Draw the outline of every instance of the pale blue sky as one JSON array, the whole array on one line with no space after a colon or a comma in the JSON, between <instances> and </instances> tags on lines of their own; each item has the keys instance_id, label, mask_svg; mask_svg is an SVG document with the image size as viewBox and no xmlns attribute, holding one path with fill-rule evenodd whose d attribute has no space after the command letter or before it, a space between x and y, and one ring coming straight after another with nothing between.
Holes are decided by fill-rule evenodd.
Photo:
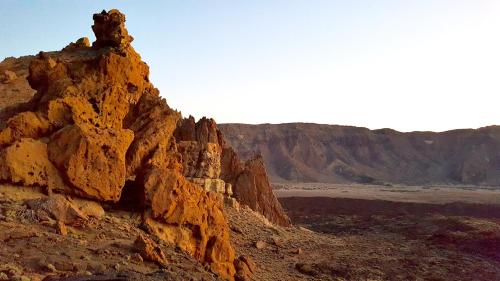
<instances>
[{"instance_id":1,"label":"pale blue sky","mask_svg":"<svg viewBox=\"0 0 500 281\"><path fill-rule=\"evenodd\" d=\"M218 122L267 123L293 122L297 121L362 126L372 128L389 127L403 131L422 130L440 130L500 124L500 0L436 0L292 1L253 0L243 1L72 1L41 1L0 0L0 58L36 53L41 50L58 50L83 35L93 39L91 28L92 14L103 9L118 8L127 15L127 27L136 40L132 44L150 66L152 81L171 106L188 115L214 117Z\"/></svg>"}]
</instances>

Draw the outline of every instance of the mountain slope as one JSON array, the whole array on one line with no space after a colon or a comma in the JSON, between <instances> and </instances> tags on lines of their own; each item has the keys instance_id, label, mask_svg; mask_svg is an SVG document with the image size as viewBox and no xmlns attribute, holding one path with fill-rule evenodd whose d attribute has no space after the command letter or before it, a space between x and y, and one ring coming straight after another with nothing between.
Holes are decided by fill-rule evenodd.
<instances>
[{"instance_id":1,"label":"mountain slope","mask_svg":"<svg viewBox=\"0 0 500 281\"><path fill-rule=\"evenodd\" d=\"M229 142L244 159L256 153L262 154L272 181L324 182L343 183L355 182L362 183L431 184L461 184L500 185L500 126L491 126L478 129L463 129L437 133L433 132L416 132L404 133L389 129L372 130L357 127L303 123L291 123L287 124L265 124L257 125L235 124L218 124Z\"/></svg>"}]
</instances>

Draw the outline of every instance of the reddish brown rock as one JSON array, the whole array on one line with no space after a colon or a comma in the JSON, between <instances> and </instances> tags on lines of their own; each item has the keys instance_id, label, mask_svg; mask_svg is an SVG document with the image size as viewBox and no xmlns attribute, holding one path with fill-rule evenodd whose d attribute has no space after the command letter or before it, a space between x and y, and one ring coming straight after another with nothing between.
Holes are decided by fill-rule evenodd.
<instances>
[{"instance_id":1,"label":"reddish brown rock","mask_svg":"<svg viewBox=\"0 0 500 281\"><path fill-rule=\"evenodd\" d=\"M183 170L186 177L193 178L193 182L206 187L210 182L206 179L222 179L229 188L224 193L232 195L241 203L247 205L264 216L272 222L286 226L290 225L290 220L274 195L271 188L263 162L257 158L243 164L232 148L227 145L214 120L203 117L197 123L191 115L189 118L180 120L174 133L178 146L178 150L182 157Z\"/></svg>"},{"instance_id":2,"label":"reddish brown rock","mask_svg":"<svg viewBox=\"0 0 500 281\"><path fill-rule=\"evenodd\" d=\"M6 124L6 128L0 131L0 147L8 145L22 138L39 138L47 134L50 129L50 125L48 120L38 113L32 112L26 111L28 112L22 112L14 116L7 120Z\"/></svg>"},{"instance_id":3,"label":"reddish brown rock","mask_svg":"<svg viewBox=\"0 0 500 281\"><path fill-rule=\"evenodd\" d=\"M96 41L93 43L93 47L99 48L108 46L113 47L119 47L124 48L128 47L133 40L133 37L129 35L127 30L125 27L125 15L114 9L107 12L104 9L101 13L93 15L94 23L92 29L96 37Z\"/></svg>"},{"instance_id":4,"label":"reddish brown rock","mask_svg":"<svg viewBox=\"0 0 500 281\"><path fill-rule=\"evenodd\" d=\"M268 220L274 223L285 226L289 226L292 223L273 193L269 181L262 157L256 156L245 163L241 163L238 156L231 147L225 146L222 153L221 165L222 169L221 174L221 178L232 185L232 191L235 198L241 203L246 205L265 216Z\"/></svg>"},{"instance_id":5,"label":"reddish brown rock","mask_svg":"<svg viewBox=\"0 0 500 281\"><path fill-rule=\"evenodd\" d=\"M17 76L15 72L9 70L5 70L1 76L0 74L0 82L3 83L7 84L12 82L17 79Z\"/></svg>"},{"instance_id":6,"label":"reddish brown rock","mask_svg":"<svg viewBox=\"0 0 500 281\"><path fill-rule=\"evenodd\" d=\"M178 150L182 157L183 170L186 177L213 179L217 179L220 177L221 169L221 154L222 150L217 143L208 143L204 144L194 141L180 141L178 144Z\"/></svg>"},{"instance_id":7,"label":"reddish brown rock","mask_svg":"<svg viewBox=\"0 0 500 281\"><path fill-rule=\"evenodd\" d=\"M55 220L64 224L71 225L79 225L84 222L88 220L88 216L81 211L78 207L64 196L59 194L54 194L46 198L27 200L27 205L32 209L38 212L45 212Z\"/></svg>"},{"instance_id":8,"label":"reddish brown rock","mask_svg":"<svg viewBox=\"0 0 500 281\"><path fill-rule=\"evenodd\" d=\"M0 151L0 180L30 186L40 186L47 187L51 190L60 189L64 188L63 181L54 165L48 160L47 153L47 145L41 141L30 139L21 139L5 149Z\"/></svg>"},{"instance_id":9,"label":"reddish brown rock","mask_svg":"<svg viewBox=\"0 0 500 281\"><path fill-rule=\"evenodd\" d=\"M140 254L143 259L158 263L160 265L164 266L168 263L167 259L165 255L161 249L155 242L143 235L139 235L136 239L134 243L134 247L136 251Z\"/></svg>"},{"instance_id":10,"label":"reddish brown rock","mask_svg":"<svg viewBox=\"0 0 500 281\"><path fill-rule=\"evenodd\" d=\"M272 191L265 168L262 157L260 156L256 156L246 162L242 172L238 175L233 188L234 196L238 199L240 203L247 205L254 210L259 212L271 221L278 224L287 226L290 225L290 219L286 215L280 204L277 200Z\"/></svg>"},{"instance_id":11,"label":"reddish brown rock","mask_svg":"<svg viewBox=\"0 0 500 281\"><path fill-rule=\"evenodd\" d=\"M146 218L146 224L150 232L164 240L174 243L200 261L209 264L212 269L220 274L223 278L232 280L235 272L233 263L234 259L234 251L229 242L229 228L223 211L222 202L212 193L205 192L198 186L186 180L182 175L179 169L174 169L168 161L163 161L175 153L170 145L165 144L158 147L146 165L144 172L138 180L144 187L144 203L147 208Z\"/></svg>"},{"instance_id":12,"label":"reddish brown rock","mask_svg":"<svg viewBox=\"0 0 500 281\"><path fill-rule=\"evenodd\" d=\"M133 133L129 130L102 129L96 128L82 128L75 125L69 125L52 135L48 146L49 154L49 158L64 175L69 182L74 188L75 193L82 196L105 201L118 201L120 197L122 189L125 183L126 170L125 169L125 154L133 138Z\"/></svg>"},{"instance_id":13,"label":"reddish brown rock","mask_svg":"<svg viewBox=\"0 0 500 281\"><path fill-rule=\"evenodd\" d=\"M83 37L74 42L70 43L69 45L64 48L63 47L63 51L76 50L83 48L87 48L91 46L89 39L87 37Z\"/></svg>"},{"instance_id":14,"label":"reddish brown rock","mask_svg":"<svg viewBox=\"0 0 500 281\"><path fill-rule=\"evenodd\" d=\"M256 271L256 265L252 259L250 257L246 256L240 256L235 261L235 267L236 271L235 280L238 281L246 281L253 280L252 278Z\"/></svg>"}]
</instances>

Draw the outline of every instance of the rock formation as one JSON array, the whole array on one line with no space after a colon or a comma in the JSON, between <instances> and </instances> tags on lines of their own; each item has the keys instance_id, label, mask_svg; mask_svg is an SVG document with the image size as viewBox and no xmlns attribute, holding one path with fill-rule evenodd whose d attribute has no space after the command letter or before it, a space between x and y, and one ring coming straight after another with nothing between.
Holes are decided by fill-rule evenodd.
<instances>
[{"instance_id":1,"label":"rock formation","mask_svg":"<svg viewBox=\"0 0 500 281\"><path fill-rule=\"evenodd\" d=\"M259 156L243 164L232 148L228 146L222 134L213 119L202 118L197 122L191 117L181 120L174 134L176 138L184 167L184 175L194 182L202 186L207 190L233 195L239 202L248 206L255 211L259 212L272 222L286 226L290 225L290 221L272 191L263 162Z\"/></svg>"},{"instance_id":2,"label":"rock formation","mask_svg":"<svg viewBox=\"0 0 500 281\"><path fill-rule=\"evenodd\" d=\"M196 176L217 178L220 171L211 161L221 152L209 144L205 148L210 153L200 155L209 166L203 165L192 169L183 163L173 133L181 117L179 113L169 108L148 79L148 67L131 46L132 38L125 28L125 16L116 10L94 14L94 24L92 28L97 38L90 48L86 39L81 39L57 53L40 53L30 61L28 79L30 86L37 92L29 102L4 110L0 115L0 180L13 183L45 187L48 191L100 201L119 202L126 181L130 181L140 196L132 200L144 209L144 223L147 229L162 239L175 244L201 262L206 263L224 278L232 280L235 273L234 264L234 251L229 241L229 231L220 198L213 194L186 180L182 174L185 167ZM212 135L203 135L209 141Z\"/></svg>"},{"instance_id":3,"label":"rock formation","mask_svg":"<svg viewBox=\"0 0 500 281\"><path fill-rule=\"evenodd\" d=\"M232 190L236 199L241 203L247 205L252 209L264 215L269 220L274 223L285 226L289 226L291 222L289 218L286 214L281 205L274 195L269 181L262 157L258 154L245 162L241 162L238 156L231 147L225 145L222 156L222 171L221 178L227 182L232 184Z\"/></svg>"},{"instance_id":4,"label":"rock formation","mask_svg":"<svg viewBox=\"0 0 500 281\"><path fill-rule=\"evenodd\" d=\"M227 225L222 205L239 206L236 200L265 215L270 221L287 226L291 223L272 193L262 161L244 164L227 144L213 119L203 118L196 122L192 116L183 120L180 113L170 108L154 86L149 82L149 68L131 46L132 39L125 27L125 16L116 10L94 14L93 30L97 40L91 44L87 38L81 38L57 52L41 52L35 56L7 59L0 64L0 71L13 69L18 77L14 82L0 85L5 97L0 106L5 107L0 113L0 180L17 184L46 187L47 191L114 203L119 201L134 205L144 211L144 225L152 233L178 246L230 280L234 274L234 251L229 243ZM13 98L19 92L32 96L29 101L12 105L26 97ZM37 91L33 94L28 91L29 87ZM127 193L122 191L127 185Z\"/></svg>"}]
</instances>

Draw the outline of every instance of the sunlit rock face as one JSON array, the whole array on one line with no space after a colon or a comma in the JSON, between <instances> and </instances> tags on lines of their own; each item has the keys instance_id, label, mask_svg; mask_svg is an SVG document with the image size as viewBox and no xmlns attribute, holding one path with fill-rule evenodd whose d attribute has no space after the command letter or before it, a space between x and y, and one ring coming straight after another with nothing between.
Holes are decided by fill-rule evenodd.
<instances>
[{"instance_id":1,"label":"sunlit rock face","mask_svg":"<svg viewBox=\"0 0 500 281\"><path fill-rule=\"evenodd\" d=\"M0 180L19 184L43 186L52 191L102 201L119 202L126 181L133 181L141 196L135 199L144 210L144 221L150 231L162 239L172 242L201 262L209 264L211 268L226 279L232 280L234 275L234 251L229 241L229 231L221 199L213 193L204 191L200 186L189 181L183 175L183 167L190 167L182 162L182 144L178 144L172 136L182 115L169 107L148 79L149 68L131 46L132 39L125 27L125 16L116 10L94 14L94 24L92 28L97 38L91 47L83 38L56 53L41 53L30 60L28 82L37 92L28 103L16 106L0 114ZM208 144L202 148L192 148L200 153L199 165L189 171L199 178L219 179L220 168L220 148L216 145ZM202 139L212 140L211 134L200 129Z\"/></svg>"}]
</instances>

